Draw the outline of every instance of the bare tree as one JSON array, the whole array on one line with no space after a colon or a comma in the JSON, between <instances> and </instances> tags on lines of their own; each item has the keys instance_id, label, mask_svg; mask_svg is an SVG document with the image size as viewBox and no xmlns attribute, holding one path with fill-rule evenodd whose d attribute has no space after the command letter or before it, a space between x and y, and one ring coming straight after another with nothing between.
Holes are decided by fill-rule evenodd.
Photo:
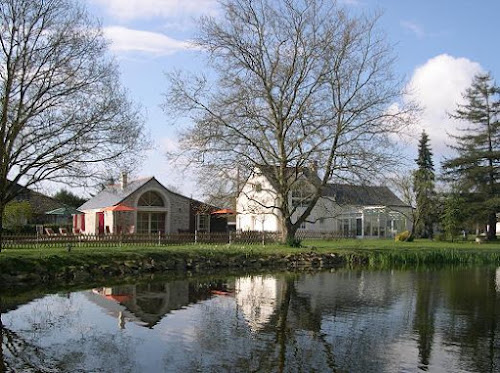
<instances>
[{"instance_id":1,"label":"bare tree","mask_svg":"<svg viewBox=\"0 0 500 373\"><path fill-rule=\"evenodd\" d=\"M117 65L107 56L107 42L104 38L100 27L75 0L0 0L0 186L0 217L6 204L20 192L19 182L28 187L45 180L78 180L82 183L100 175L102 171L118 164L123 167L133 164L137 157L137 153L145 145L143 133L143 119L137 107L130 102L124 89L120 86Z\"/></svg>"},{"instance_id":2,"label":"bare tree","mask_svg":"<svg viewBox=\"0 0 500 373\"><path fill-rule=\"evenodd\" d=\"M186 158L199 165L218 166L222 168L259 169L276 184L277 204L269 207L279 209L283 238L290 239L312 211L328 182L337 179L366 180L398 162L391 149L392 135L399 132L412 118L415 107L402 99L402 82L392 74L393 57L391 49L376 26L378 16L354 16L331 1L313 0L220 0L222 17L217 19L208 17L200 19L201 35L196 41L197 47L207 52L214 79L188 76L181 72L170 73L164 109L169 113L186 115L195 123L181 133L181 148ZM311 193L305 197L307 208L299 211L290 202L288 197L305 170L315 164L318 178L311 178Z\"/></svg>"},{"instance_id":3,"label":"bare tree","mask_svg":"<svg viewBox=\"0 0 500 373\"><path fill-rule=\"evenodd\" d=\"M411 221L411 228L409 236L407 240L412 241L415 236L415 230L421 222L424 217L423 214L426 212L417 207L417 192L415 188L415 170L407 174L399 176L394 176L389 179L401 199L410 208L400 212L408 219Z\"/></svg>"}]
</instances>

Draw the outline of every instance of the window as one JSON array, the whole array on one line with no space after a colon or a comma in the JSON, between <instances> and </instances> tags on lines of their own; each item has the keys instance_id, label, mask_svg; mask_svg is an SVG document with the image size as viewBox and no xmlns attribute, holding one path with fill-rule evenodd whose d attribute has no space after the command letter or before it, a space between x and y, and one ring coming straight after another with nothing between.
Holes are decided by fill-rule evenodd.
<instances>
[{"instance_id":1,"label":"window","mask_svg":"<svg viewBox=\"0 0 500 373\"><path fill-rule=\"evenodd\" d=\"M147 192L146 192L140 197L138 202L138 206L147 207L164 207L165 205L163 199L158 192L153 191L149 191Z\"/></svg>"},{"instance_id":2,"label":"window","mask_svg":"<svg viewBox=\"0 0 500 373\"><path fill-rule=\"evenodd\" d=\"M209 231L210 223L210 219L209 215L197 215L197 222L198 222L197 226L197 230L202 231Z\"/></svg>"},{"instance_id":3,"label":"window","mask_svg":"<svg viewBox=\"0 0 500 373\"><path fill-rule=\"evenodd\" d=\"M261 192L262 190L262 185L260 183L256 183L252 185L252 189L256 192Z\"/></svg>"},{"instance_id":4,"label":"window","mask_svg":"<svg viewBox=\"0 0 500 373\"><path fill-rule=\"evenodd\" d=\"M306 191L302 189L295 189L293 190L292 191L292 206L295 207L307 207L310 203L310 194Z\"/></svg>"},{"instance_id":5,"label":"window","mask_svg":"<svg viewBox=\"0 0 500 373\"><path fill-rule=\"evenodd\" d=\"M137 212L137 232L143 234L163 232L164 234L165 230L166 213L150 212Z\"/></svg>"}]
</instances>

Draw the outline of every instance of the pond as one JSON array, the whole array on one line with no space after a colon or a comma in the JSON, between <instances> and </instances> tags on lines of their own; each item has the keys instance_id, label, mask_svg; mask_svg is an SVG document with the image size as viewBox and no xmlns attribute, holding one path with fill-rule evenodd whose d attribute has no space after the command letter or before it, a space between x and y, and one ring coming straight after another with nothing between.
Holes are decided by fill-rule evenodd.
<instances>
[{"instance_id":1,"label":"pond","mask_svg":"<svg viewBox=\"0 0 500 373\"><path fill-rule=\"evenodd\" d=\"M3 296L0 371L87 372L323 372L327 371L368 372L415 372L419 371L466 372L496 372L500 370L500 270L489 267L406 270L337 269L333 271L308 274L279 273L225 277L206 277L156 281L96 288L83 291L41 295L23 304L16 304L16 298Z\"/></svg>"}]
</instances>

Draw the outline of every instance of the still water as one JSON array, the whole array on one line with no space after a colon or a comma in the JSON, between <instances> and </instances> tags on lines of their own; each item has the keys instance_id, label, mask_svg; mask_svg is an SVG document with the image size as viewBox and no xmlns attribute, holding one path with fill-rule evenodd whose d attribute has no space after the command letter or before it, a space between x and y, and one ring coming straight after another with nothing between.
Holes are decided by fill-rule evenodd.
<instances>
[{"instance_id":1,"label":"still water","mask_svg":"<svg viewBox=\"0 0 500 373\"><path fill-rule=\"evenodd\" d=\"M3 296L1 306L3 326L1 334L0 371L55 372L406 372L500 372L500 270L488 267L462 269L452 268L425 270L354 270L342 269L312 274L272 274L162 281L89 289L84 291L42 295L21 301L22 296Z\"/></svg>"}]
</instances>

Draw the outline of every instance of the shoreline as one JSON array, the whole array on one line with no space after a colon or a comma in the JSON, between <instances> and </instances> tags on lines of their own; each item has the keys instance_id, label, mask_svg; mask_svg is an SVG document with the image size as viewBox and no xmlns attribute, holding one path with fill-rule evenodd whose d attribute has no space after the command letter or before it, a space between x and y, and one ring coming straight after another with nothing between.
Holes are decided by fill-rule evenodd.
<instances>
[{"instance_id":1,"label":"shoreline","mask_svg":"<svg viewBox=\"0 0 500 373\"><path fill-rule=\"evenodd\" d=\"M448 265L485 264L500 265L500 247L489 247L482 245L475 248L401 246L396 248L356 247L343 248L308 246L296 249L277 245L270 247L233 247L209 246L159 247L131 247L124 249L103 250L84 248L68 252L61 248L50 251L22 250L18 252L0 252L0 281L4 287L26 286L30 284L49 285L55 283L81 283L98 280L100 281L119 276L139 276L153 274L167 274L171 272L188 273L200 273L223 270L238 271L282 270L293 271L322 270L345 266L362 266L385 267L396 266L415 267L435 264Z\"/></svg>"}]
</instances>

